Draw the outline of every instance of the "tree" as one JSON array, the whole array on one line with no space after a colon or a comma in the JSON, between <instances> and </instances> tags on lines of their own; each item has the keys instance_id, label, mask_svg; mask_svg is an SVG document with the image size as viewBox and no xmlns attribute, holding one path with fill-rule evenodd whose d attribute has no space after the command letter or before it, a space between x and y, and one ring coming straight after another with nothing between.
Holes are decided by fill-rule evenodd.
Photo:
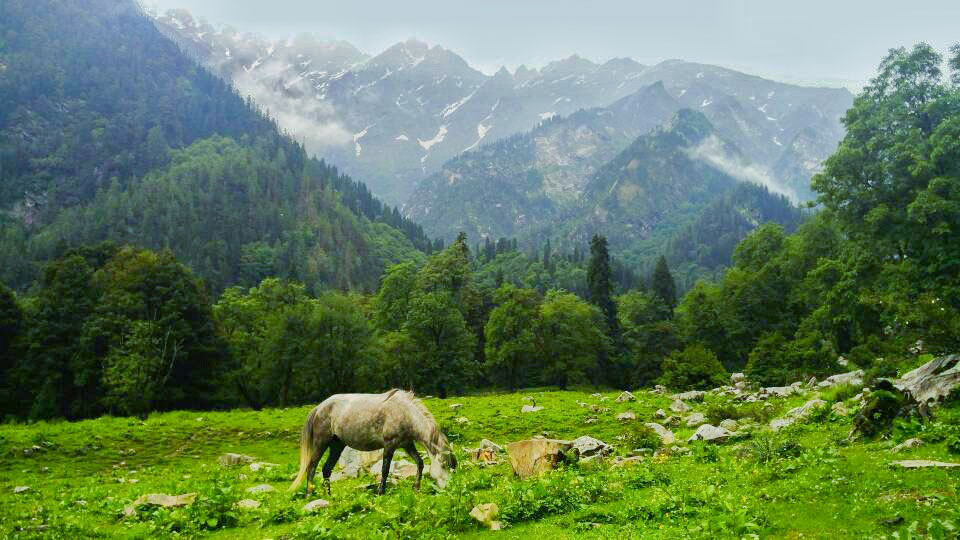
<instances>
[{"instance_id":1,"label":"tree","mask_svg":"<svg viewBox=\"0 0 960 540\"><path fill-rule=\"evenodd\" d=\"M19 400L14 399L20 392L16 384L14 373L17 364L17 352L15 348L19 345L20 336L24 329L24 315L15 295L5 285L0 284L0 395L0 412L14 412Z\"/></svg>"},{"instance_id":2,"label":"tree","mask_svg":"<svg viewBox=\"0 0 960 540\"><path fill-rule=\"evenodd\" d=\"M602 311L606 319L608 335L617 336L618 323L616 316L616 305L613 299L613 284L611 267L606 238L595 234L590 243L591 255L587 272L587 284L588 300Z\"/></svg>"},{"instance_id":3,"label":"tree","mask_svg":"<svg viewBox=\"0 0 960 540\"><path fill-rule=\"evenodd\" d=\"M728 375L714 353L701 345L693 344L680 351L675 351L667 357L662 366L663 373L659 380L660 384L675 389L707 389L723 385L728 379Z\"/></svg>"},{"instance_id":4,"label":"tree","mask_svg":"<svg viewBox=\"0 0 960 540\"><path fill-rule=\"evenodd\" d=\"M672 310L676 307L677 302L676 293L676 286L667 264L666 258L662 255L658 261L651 279L651 291L657 296Z\"/></svg>"},{"instance_id":5,"label":"tree","mask_svg":"<svg viewBox=\"0 0 960 540\"><path fill-rule=\"evenodd\" d=\"M466 323L451 294L446 291L419 293L412 301L403 330L409 336L417 351L418 363L418 379L422 385L418 390L429 392L436 391L441 398L446 397L448 391L461 391L471 379L474 374L475 365L472 360L475 338L468 328Z\"/></svg>"},{"instance_id":6,"label":"tree","mask_svg":"<svg viewBox=\"0 0 960 540\"><path fill-rule=\"evenodd\" d=\"M610 346L608 338L603 330L605 326L604 316L598 308L584 302L574 295L563 291L550 290L541 305L539 316L536 323L538 346L542 363L544 382L565 388L570 384L586 382L588 373L594 372L598 362L598 355L607 351Z\"/></svg>"},{"instance_id":7,"label":"tree","mask_svg":"<svg viewBox=\"0 0 960 540\"><path fill-rule=\"evenodd\" d=\"M660 375L660 366L664 357L678 346L678 341L673 323L670 321L671 311L660 298L642 290L633 290L617 298L619 324L623 331L623 339L628 353L632 358L634 383L643 385L651 383Z\"/></svg>"},{"instance_id":8,"label":"tree","mask_svg":"<svg viewBox=\"0 0 960 540\"><path fill-rule=\"evenodd\" d=\"M532 321L536 320L539 301L537 294L534 290L517 288L508 284L498 289L494 296L495 307L491 312L484 331L486 341L485 346L486 369L490 378L512 390L521 384L529 382L529 370L537 354L536 338Z\"/></svg>"},{"instance_id":9,"label":"tree","mask_svg":"<svg viewBox=\"0 0 960 540\"><path fill-rule=\"evenodd\" d=\"M400 330L406 319L411 297L415 289L417 270L415 265L409 261L388 267L382 279L380 287L374 299L374 318L377 328L387 332Z\"/></svg>"}]
</instances>

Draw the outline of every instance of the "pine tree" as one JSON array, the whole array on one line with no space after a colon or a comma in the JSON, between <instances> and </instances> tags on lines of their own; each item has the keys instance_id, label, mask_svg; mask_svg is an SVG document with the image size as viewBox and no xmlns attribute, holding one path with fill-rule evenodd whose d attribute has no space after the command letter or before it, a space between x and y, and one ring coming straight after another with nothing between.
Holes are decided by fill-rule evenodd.
<instances>
[{"instance_id":1,"label":"pine tree","mask_svg":"<svg viewBox=\"0 0 960 540\"><path fill-rule=\"evenodd\" d=\"M676 307L677 300L676 295L676 287L674 279L670 271L665 257L661 256L658 261L652 277L651 288L654 294L663 300L671 310Z\"/></svg>"}]
</instances>

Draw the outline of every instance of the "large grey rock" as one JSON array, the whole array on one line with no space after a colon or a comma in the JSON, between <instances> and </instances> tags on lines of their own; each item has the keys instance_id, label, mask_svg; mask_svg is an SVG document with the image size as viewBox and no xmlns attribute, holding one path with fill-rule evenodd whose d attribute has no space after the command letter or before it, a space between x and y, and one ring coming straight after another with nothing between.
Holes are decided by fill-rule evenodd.
<instances>
[{"instance_id":1,"label":"large grey rock","mask_svg":"<svg viewBox=\"0 0 960 540\"><path fill-rule=\"evenodd\" d=\"M731 385L736 385L737 383L744 382L746 381L746 377L744 373L732 373L730 381L731 381Z\"/></svg>"},{"instance_id":2,"label":"large grey rock","mask_svg":"<svg viewBox=\"0 0 960 540\"><path fill-rule=\"evenodd\" d=\"M522 479L551 470L563 460L564 452L569 451L572 445L571 441L548 439L529 439L508 444L507 451L515 474Z\"/></svg>"},{"instance_id":3,"label":"large grey rock","mask_svg":"<svg viewBox=\"0 0 960 540\"><path fill-rule=\"evenodd\" d=\"M682 413L690 411L691 407L682 401L678 399L674 399L670 406L670 410L677 413Z\"/></svg>"},{"instance_id":4,"label":"large grey rock","mask_svg":"<svg viewBox=\"0 0 960 540\"><path fill-rule=\"evenodd\" d=\"M244 499L237 502L236 504L238 508L246 510L251 510L259 508L261 506L261 502L253 499Z\"/></svg>"},{"instance_id":5,"label":"large grey rock","mask_svg":"<svg viewBox=\"0 0 960 540\"><path fill-rule=\"evenodd\" d=\"M783 386L779 387L770 387L762 388L758 394L768 397L787 397L793 394L800 392L800 388L793 386Z\"/></svg>"},{"instance_id":6,"label":"large grey rock","mask_svg":"<svg viewBox=\"0 0 960 540\"><path fill-rule=\"evenodd\" d=\"M738 427L739 427L737 421L730 419L725 419L720 423L720 427L721 427L730 431L733 432L737 431Z\"/></svg>"},{"instance_id":7,"label":"large grey rock","mask_svg":"<svg viewBox=\"0 0 960 540\"><path fill-rule=\"evenodd\" d=\"M654 414L654 418L659 419L666 419L667 417L667 413L662 409L658 409Z\"/></svg>"},{"instance_id":8,"label":"large grey rock","mask_svg":"<svg viewBox=\"0 0 960 540\"><path fill-rule=\"evenodd\" d=\"M622 421L629 421L636 420L636 414L631 411L627 411L617 415L616 419Z\"/></svg>"},{"instance_id":9,"label":"large grey rock","mask_svg":"<svg viewBox=\"0 0 960 540\"><path fill-rule=\"evenodd\" d=\"M686 392L675 394L673 397L676 399L687 401L701 401L705 398L706 392L697 390L692 390Z\"/></svg>"},{"instance_id":10,"label":"large grey rock","mask_svg":"<svg viewBox=\"0 0 960 540\"><path fill-rule=\"evenodd\" d=\"M571 446L580 459L596 456L604 456L613 452L613 448L607 444L599 440L589 436L581 436L571 442Z\"/></svg>"},{"instance_id":11,"label":"large grey rock","mask_svg":"<svg viewBox=\"0 0 960 540\"><path fill-rule=\"evenodd\" d=\"M389 477L401 479L416 476L417 472L417 467L415 463L405 460L395 458L391 460ZM374 477L378 478L382 475L383 459L370 466L369 471Z\"/></svg>"},{"instance_id":12,"label":"large grey rock","mask_svg":"<svg viewBox=\"0 0 960 540\"><path fill-rule=\"evenodd\" d=\"M668 446L673 444L677 441L674 433L659 423L649 422L651 423L645 423L646 426L654 430L660 438L662 446Z\"/></svg>"},{"instance_id":13,"label":"large grey rock","mask_svg":"<svg viewBox=\"0 0 960 540\"><path fill-rule=\"evenodd\" d=\"M628 391L624 391L616 398L615 402L631 402L636 400L634 395Z\"/></svg>"},{"instance_id":14,"label":"large grey rock","mask_svg":"<svg viewBox=\"0 0 960 540\"><path fill-rule=\"evenodd\" d=\"M731 436L731 432L721 427L713 426L709 424L702 424L697 430L688 440L689 443L698 440L708 442L721 442Z\"/></svg>"},{"instance_id":15,"label":"large grey rock","mask_svg":"<svg viewBox=\"0 0 960 540\"><path fill-rule=\"evenodd\" d=\"M916 403L928 406L939 404L952 390L960 385L960 353L934 359L909 372L894 383L895 387L901 391L907 393Z\"/></svg>"},{"instance_id":16,"label":"large grey rock","mask_svg":"<svg viewBox=\"0 0 960 540\"><path fill-rule=\"evenodd\" d=\"M857 370L849 372L833 375L818 383L817 385L820 389L843 384L849 384L857 386L861 386L863 384L862 380L864 375L864 370Z\"/></svg>"},{"instance_id":17,"label":"large grey rock","mask_svg":"<svg viewBox=\"0 0 960 540\"><path fill-rule=\"evenodd\" d=\"M691 414L685 418L685 422L688 427L697 427L708 422L704 414L699 412L696 412Z\"/></svg>"},{"instance_id":18,"label":"large grey rock","mask_svg":"<svg viewBox=\"0 0 960 540\"><path fill-rule=\"evenodd\" d=\"M773 430L777 431L785 427L793 424L797 422L804 422L809 419L811 415L819 409L827 406L827 402L820 399L815 399L807 401L804 405L790 410L781 418L773 420L770 425Z\"/></svg>"},{"instance_id":19,"label":"large grey rock","mask_svg":"<svg viewBox=\"0 0 960 540\"><path fill-rule=\"evenodd\" d=\"M366 473L370 466L382 459L383 451L379 450L369 452L359 451L347 446L341 455L339 462L342 468L343 475L347 477L357 477Z\"/></svg>"}]
</instances>

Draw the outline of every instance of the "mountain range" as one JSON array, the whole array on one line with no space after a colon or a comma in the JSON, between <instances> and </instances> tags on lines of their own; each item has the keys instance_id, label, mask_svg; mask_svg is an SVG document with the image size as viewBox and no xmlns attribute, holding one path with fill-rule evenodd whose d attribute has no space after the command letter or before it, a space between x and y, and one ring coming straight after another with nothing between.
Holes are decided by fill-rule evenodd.
<instances>
[{"instance_id":1,"label":"mountain range","mask_svg":"<svg viewBox=\"0 0 960 540\"><path fill-rule=\"evenodd\" d=\"M714 66L674 60L648 66L623 57L599 64L575 55L537 69L523 67L486 76L452 51L415 40L398 43L373 57L342 41L325 41L306 35L284 40L270 40L200 21L182 9L155 15L158 26L197 59L256 100L311 151L335 163L370 186L372 192L391 204L404 205L419 202L419 195L410 198L421 181L444 168L449 160L512 136L529 132L552 117L567 117L586 109L613 107L614 103L659 82L677 110L683 107L699 110L764 173L771 188L796 200L810 199L809 178L844 134L838 118L852 104L852 95L845 89L811 88L779 83ZM610 137L615 146L600 153L616 153L629 143L630 125ZM646 111L636 111L631 118L646 116Z\"/></svg>"}]
</instances>

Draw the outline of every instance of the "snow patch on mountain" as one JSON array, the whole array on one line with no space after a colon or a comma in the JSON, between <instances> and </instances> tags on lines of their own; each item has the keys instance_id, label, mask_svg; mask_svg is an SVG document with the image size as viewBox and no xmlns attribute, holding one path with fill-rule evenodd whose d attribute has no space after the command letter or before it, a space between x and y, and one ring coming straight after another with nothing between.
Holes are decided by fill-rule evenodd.
<instances>
[{"instance_id":1,"label":"snow patch on mountain","mask_svg":"<svg viewBox=\"0 0 960 540\"><path fill-rule=\"evenodd\" d=\"M476 94L476 90L475 90L460 100L445 107L441 113L441 117L445 118L457 111L460 107L470 100Z\"/></svg>"},{"instance_id":2,"label":"snow patch on mountain","mask_svg":"<svg viewBox=\"0 0 960 540\"><path fill-rule=\"evenodd\" d=\"M432 147L437 144L443 141L448 131L448 125L441 125L436 135L432 138L428 140L422 140L418 138L418 142L423 149L429 152ZM426 155L421 161L425 161Z\"/></svg>"}]
</instances>

